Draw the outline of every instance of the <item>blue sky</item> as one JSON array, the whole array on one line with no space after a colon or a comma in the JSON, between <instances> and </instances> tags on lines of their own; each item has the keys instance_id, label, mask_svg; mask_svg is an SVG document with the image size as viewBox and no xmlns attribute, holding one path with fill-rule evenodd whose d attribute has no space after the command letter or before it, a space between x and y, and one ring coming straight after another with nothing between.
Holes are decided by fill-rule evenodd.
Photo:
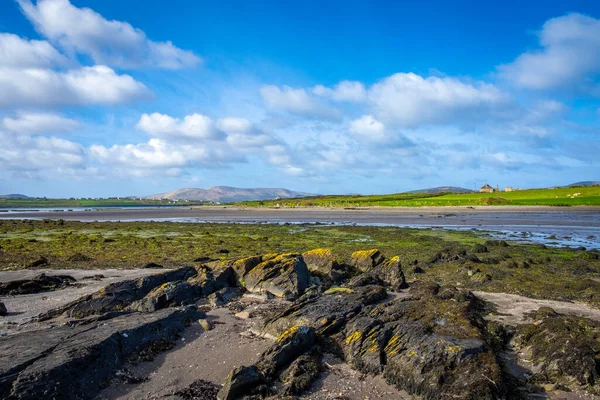
<instances>
[{"instance_id":1,"label":"blue sky","mask_svg":"<svg viewBox=\"0 0 600 400\"><path fill-rule=\"evenodd\" d=\"M7 0L0 3L0 144L0 193L22 193L33 196L106 196L151 194L183 187L237 186L246 187L282 187L314 193L382 193L445 185L474 188L488 182L494 186L539 187L600 179L600 4L595 1L525 1L486 2L464 1L343 2L149 1Z\"/></svg>"}]
</instances>

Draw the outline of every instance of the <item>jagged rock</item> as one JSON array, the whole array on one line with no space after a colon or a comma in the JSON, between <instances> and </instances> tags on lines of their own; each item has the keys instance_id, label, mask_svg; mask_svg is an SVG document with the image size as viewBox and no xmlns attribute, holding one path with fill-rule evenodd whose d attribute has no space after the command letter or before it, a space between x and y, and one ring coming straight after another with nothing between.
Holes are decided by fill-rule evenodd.
<instances>
[{"instance_id":1,"label":"jagged rock","mask_svg":"<svg viewBox=\"0 0 600 400\"><path fill-rule=\"evenodd\" d=\"M519 327L513 342L517 349L525 354L537 367L538 371L534 377L535 382L558 384L573 387L584 385L600 390L600 371L598 358L600 354L600 323L583 317L559 314L547 307L543 307L527 316L534 322Z\"/></svg>"},{"instance_id":2,"label":"jagged rock","mask_svg":"<svg viewBox=\"0 0 600 400\"><path fill-rule=\"evenodd\" d=\"M408 298L385 302L386 295L384 287L375 285L346 288L333 288L321 295L303 296L288 309L265 323L264 332L274 335L291 326L301 323L314 328L316 333L323 337L318 341L328 343L346 356L346 360L357 369L365 373L382 374L387 381L401 389L428 399L456 398L461 399L497 399L504 394L503 378L500 367L491 348L487 343L491 341L485 328L483 303L470 293L451 288L441 288L433 283L416 284L410 290Z\"/></svg>"},{"instance_id":3,"label":"jagged rock","mask_svg":"<svg viewBox=\"0 0 600 400\"><path fill-rule=\"evenodd\" d=\"M314 343L316 338L315 333L313 328L306 326L301 326L295 325L283 332L278 338L275 344L266 350L260 357L257 366L262 376L268 379L274 379L297 358L309 350Z\"/></svg>"},{"instance_id":4,"label":"jagged rock","mask_svg":"<svg viewBox=\"0 0 600 400\"><path fill-rule=\"evenodd\" d=\"M207 298L209 302L212 306L219 307L224 306L232 300L241 296L242 294L240 288L234 287L226 287L208 296Z\"/></svg>"},{"instance_id":5,"label":"jagged rock","mask_svg":"<svg viewBox=\"0 0 600 400\"><path fill-rule=\"evenodd\" d=\"M4 303L0 302L0 316L6 316L8 313L6 306L5 307Z\"/></svg>"},{"instance_id":6,"label":"jagged rock","mask_svg":"<svg viewBox=\"0 0 600 400\"><path fill-rule=\"evenodd\" d=\"M281 254L273 257L263 258L263 261L248 272L243 277L242 285L250 292L256 293L267 292L284 299L289 300L293 300L302 295L309 286L310 282L310 274L304 261L300 255L296 254Z\"/></svg>"},{"instance_id":7,"label":"jagged rock","mask_svg":"<svg viewBox=\"0 0 600 400\"><path fill-rule=\"evenodd\" d=\"M215 292L230 286L234 286L235 282L232 268L228 266L219 264L214 266L211 268L205 265L198 268L196 275L188 279L188 283L199 288L201 295L205 297Z\"/></svg>"},{"instance_id":8,"label":"jagged rock","mask_svg":"<svg viewBox=\"0 0 600 400\"><path fill-rule=\"evenodd\" d=\"M127 280L113 283L92 294L84 296L76 300L65 305L38 316L38 320L42 321L53 318L63 314L72 318L80 318L94 314L100 314L112 311L119 311L124 310L135 301L143 298L155 288L165 283L185 280L192 276L196 275L196 270L190 266L140 278L133 280Z\"/></svg>"},{"instance_id":9,"label":"jagged rock","mask_svg":"<svg viewBox=\"0 0 600 400\"><path fill-rule=\"evenodd\" d=\"M302 355L292 362L288 368L280 375L280 380L285 384L280 393L284 396L291 396L300 394L309 388L312 384L319 376L323 369L323 366L321 360L321 356L318 351L312 351L308 354Z\"/></svg>"},{"instance_id":10,"label":"jagged rock","mask_svg":"<svg viewBox=\"0 0 600 400\"><path fill-rule=\"evenodd\" d=\"M352 253L350 265L360 271L365 272L382 262L384 258L378 249L372 249L368 250L356 251Z\"/></svg>"},{"instance_id":11,"label":"jagged rock","mask_svg":"<svg viewBox=\"0 0 600 400\"><path fill-rule=\"evenodd\" d=\"M281 334L273 345L262 353L255 366L234 368L226 380L222 390L218 394L217 399L235 399L245 395L263 392L268 390L265 385L281 379L287 385L283 391L290 393L308 387L318 374L319 368L313 365L319 360L314 356L309 359L305 358L299 359L304 354L312 351L316 338L314 330L306 326L293 326Z\"/></svg>"},{"instance_id":12,"label":"jagged rock","mask_svg":"<svg viewBox=\"0 0 600 400\"><path fill-rule=\"evenodd\" d=\"M7 295L18 295L36 293L44 291L59 290L77 281L72 276L66 275L61 275L49 276L43 273L31 279L18 280L0 283L0 295L6 296Z\"/></svg>"},{"instance_id":13,"label":"jagged rock","mask_svg":"<svg viewBox=\"0 0 600 400\"><path fill-rule=\"evenodd\" d=\"M57 398L64 399L90 399L95 397L101 389L121 366L125 360L140 352L153 351L157 342L172 340L184 329L186 321L197 317L195 308L181 309L166 309L151 313L134 313L108 320L102 324L73 327L66 326L27 332L0 338L0 398L9 400Z\"/></svg>"},{"instance_id":14,"label":"jagged rock","mask_svg":"<svg viewBox=\"0 0 600 400\"><path fill-rule=\"evenodd\" d=\"M328 276L331 272L334 267L337 263L333 255L330 250L326 249L314 249L301 254L304 260L310 273L320 276Z\"/></svg>"},{"instance_id":15,"label":"jagged rock","mask_svg":"<svg viewBox=\"0 0 600 400\"><path fill-rule=\"evenodd\" d=\"M404 289L408 287L403 271L402 271L400 258L397 256L389 260L383 260L378 264L372 267L362 274L350 280L347 286L382 285L390 286L394 290Z\"/></svg>"},{"instance_id":16,"label":"jagged rock","mask_svg":"<svg viewBox=\"0 0 600 400\"><path fill-rule=\"evenodd\" d=\"M179 281L180 282L167 282L154 289L143 298L132 303L127 309L128 310L143 312L153 312L163 308L191 304L195 302L200 296L200 288L199 288L188 283Z\"/></svg>"},{"instance_id":17,"label":"jagged rock","mask_svg":"<svg viewBox=\"0 0 600 400\"><path fill-rule=\"evenodd\" d=\"M354 288L331 288L322 295L314 294L303 296L282 312L265 321L262 332L273 337L278 337L284 332L294 326L307 325L315 329L318 334L330 335L336 333L344 327L347 321L357 315L364 306L383 300L388 296L384 286L362 286Z\"/></svg>"},{"instance_id":18,"label":"jagged rock","mask_svg":"<svg viewBox=\"0 0 600 400\"><path fill-rule=\"evenodd\" d=\"M238 398L242 395L248 393L249 389L253 388L262 382L257 366L242 366L233 369L227 378L222 389L218 392L217 397L218 400L233 400Z\"/></svg>"}]
</instances>

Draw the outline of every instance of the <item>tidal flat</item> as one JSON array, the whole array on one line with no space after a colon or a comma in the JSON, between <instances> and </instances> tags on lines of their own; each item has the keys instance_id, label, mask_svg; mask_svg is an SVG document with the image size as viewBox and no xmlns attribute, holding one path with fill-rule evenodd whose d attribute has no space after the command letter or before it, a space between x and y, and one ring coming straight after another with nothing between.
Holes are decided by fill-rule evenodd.
<instances>
[{"instance_id":1,"label":"tidal flat","mask_svg":"<svg viewBox=\"0 0 600 400\"><path fill-rule=\"evenodd\" d=\"M398 256L408 281L423 280L475 290L516 294L533 298L569 301L581 301L600 308L600 259L598 251L581 248L556 248L539 245L497 240L469 231L368 226L336 226L305 224L248 224L153 222L86 222L55 220L1 220L0 225L0 270L44 269L138 269L153 263L168 268L191 266L211 260L225 260L272 253L302 253L311 249L326 248L342 263L348 263L353 251L377 248L387 257Z\"/></svg>"}]
</instances>

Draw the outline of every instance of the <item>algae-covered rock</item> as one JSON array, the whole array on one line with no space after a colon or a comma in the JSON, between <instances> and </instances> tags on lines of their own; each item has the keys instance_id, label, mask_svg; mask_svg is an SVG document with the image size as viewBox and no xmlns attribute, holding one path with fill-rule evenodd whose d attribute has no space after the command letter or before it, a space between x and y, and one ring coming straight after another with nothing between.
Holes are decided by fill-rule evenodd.
<instances>
[{"instance_id":1,"label":"algae-covered rock","mask_svg":"<svg viewBox=\"0 0 600 400\"><path fill-rule=\"evenodd\" d=\"M382 262L385 259L378 249L373 249L367 250L356 251L352 253L350 265L360 271L365 272Z\"/></svg>"},{"instance_id":2,"label":"algae-covered rock","mask_svg":"<svg viewBox=\"0 0 600 400\"><path fill-rule=\"evenodd\" d=\"M371 268L364 273L350 280L348 284L350 286L362 286L370 284L380 284L389 286L394 290L404 289L408 287L401 266L400 257L396 256L389 260L385 260Z\"/></svg>"},{"instance_id":3,"label":"algae-covered rock","mask_svg":"<svg viewBox=\"0 0 600 400\"><path fill-rule=\"evenodd\" d=\"M275 343L260 356L257 366L263 377L274 378L281 372L290 365L290 363L301 355L310 350L316 339L315 333L313 328L306 326L301 326L295 325L283 332L277 339Z\"/></svg>"},{"instance_id":4,"label":"algae-covered rock","mask_svg":"<svg viewBox=\"0 0 600 400\"><path fill-rule=\"evenodd\" d=\"M310 273L315 275L322 276L328 276L336 264L336 260L330 250L326 249L314 249L301 254L304 260Z\"/></svg>"},{"instance_id":5,"label":"algae-covered rock","mask_svg":"<svg viewBox=\"0 0 600 400\"><path fill-rule=\"evenodd\" d=\"M135 301L143 298L155 288L168 282L181 281L185 280L192 276L196 275L196 269L189 267L182 268L140 278L133 280L126 280L113 283L92 294L84 296L76 300L65 305L40 315L38 318L41 321L56 317L63 314L68 317L79 318L94 314L100 314L112 311L120 311L124 310Z\"/></svg>"},{"instance_id":6,"label":"algae-covered rock","mask_svg":"<svg viewBox=\"0 0 600 400\"><path fill-rule=\"evenodd\" d=\"M300 394L306 390L309 389L313 382L318 378L324 367L321 360L321 354L317 351L311 351L308 353L302 355L293 361L287 369L280 375L280 379L284 386L281 391L282 396L291 396Z\"/></svg>"},{"instance_id":7,"label":"algae-covered rock","mask_svg":"<svg viewBox=\"0 0 600 400\"><path fill-rule=\"evenodd\" d=\"M574 386L583 385L600 390L600 323L583 317L559 314L546 306L528 315L532 322L519 328L513 342L520 351L525 353L532 361L538 371L534 377L535 381L542 383L560 384L566 386Z\"/></svg>"},{"instance_id":8,"label":"algae-covered rock","mask_svg":"<svg viewBox=\"0 0 600 400\"><path fill-rule=\"evenodd\" d=\"M296 254L281 254L266 260L262 262L245 274L243 278L243 285L248 292L259 293L267 292L279 297L288 300L293 300L303 294L310 284L310 274L304 261L300 255Z\"/></svg>"},{"instance_id":9,"label":"algae-covered rock","mask_svg":"<svg viewBox=\"0 0 600 400\"><path fill-rule=\"evenodd\" d=\"M262 379L256 366L241 366L233 369L227 378L222 389L218 392L217 397L218 400L232 400L240 398L243 395L249 393L251 389L261 383Z\"/></svg>"},{"instance_id":10,"label":"algae-covered rock","mask_svg":"<svg viewBox=\"0 0 600 400\"><path fill-rule=\"evenodd\" d=\"M485 328L483 303L470 293L453 288L441 288L434 283L426 284L416 284L409 293L409 297L397 300L385 301L387 297L384 286L373 285L344 288L333 288L321 295L303 296L286 310L265 323L264 332L274 335L300 324L312 327L324 342L337 349L353 367L365 373L380 374L390 383L403 390L431 399L457 398L462 399L495 399L501 397L505 391L501 368L491 348L487 343L491 341Z\"/></svg>"},{"instance_id":11,"label":"algae-covered rock","mask_svg":"<svg viewBox=\"0 0 600 400\"><path fill-rule=\"evenodd\" d=\"M230 266L219 263L211 266L202 266L196 269L197 273L186 281L189 283L199 288L201 295L205 297L215 292L231 286L235 286L235 282L233 270Z\"/></svg>"},{"instance_id":12,"label":"algae-covered rock","mask_svg":"<svg viewBox=\"0 0 600 400\"><path fill-rule=\"evenodd\" d=\"M241 289L237 287L226 287L208 296L207 298L212 306L220 307L225 305L234 299L240 297L242 293Z\"/></svg>"},{"instance_id":13,"label":"algae-covered rock","mask_svg":"<svg viewBox=\"0 0 600 400\"><path fill-rule=\"evenodd\" d=\"M191 304L199 298L200 294L199 288L189 284L188 282L167 282L154 289L142 299L136 301L126 308L129 310L143 312L153 312L163 308Z\"/></svg>"}]
</instances>

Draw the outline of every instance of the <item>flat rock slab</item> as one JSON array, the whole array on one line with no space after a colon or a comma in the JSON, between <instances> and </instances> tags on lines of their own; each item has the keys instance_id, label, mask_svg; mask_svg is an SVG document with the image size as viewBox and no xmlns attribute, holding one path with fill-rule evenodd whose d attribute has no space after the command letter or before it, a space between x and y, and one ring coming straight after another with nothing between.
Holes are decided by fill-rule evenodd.
<instances>
[{"instance_id":1,"label":"flat rock slab","mask_svg":"<svg viewBox=\"0 0 600 400\"><path fill-rule=\"evenodd\" d=\"M21 333L0 339L0 399L40 399L44 398L83 399L93 398L128 358L155 344L173 340L185 327L186 322L198 317L198 312L195 308L177 309L170 308L151 313L132 313L97 323L72 327L65 326Z\"/></svg>"},{"instance_id":2,"label":"flat rock slab","mask_svg":"<svg viewBox=\"0 0 600 400\"><path fill-rule=\"evenodd\" d=\"M78 280L77 286L70 286L58 291L3 297L1 301L5 304L8 311L8 315L0 319L0 335L5 333L9 335L19 332L44 328L47 324L30 323L31 318L43 313L71 302L76 299L94 292L109 284L126 279L133 279L158 273L156 270L146 269L120 270L114 269L92 270L57 270L43 269L40 270L0 271L0 282L24 279L29 279L40 273L45 273L50 275L67 274ZM100 275L105 277L98 280L85 278Z\"/></svg>"}]
</instances>

